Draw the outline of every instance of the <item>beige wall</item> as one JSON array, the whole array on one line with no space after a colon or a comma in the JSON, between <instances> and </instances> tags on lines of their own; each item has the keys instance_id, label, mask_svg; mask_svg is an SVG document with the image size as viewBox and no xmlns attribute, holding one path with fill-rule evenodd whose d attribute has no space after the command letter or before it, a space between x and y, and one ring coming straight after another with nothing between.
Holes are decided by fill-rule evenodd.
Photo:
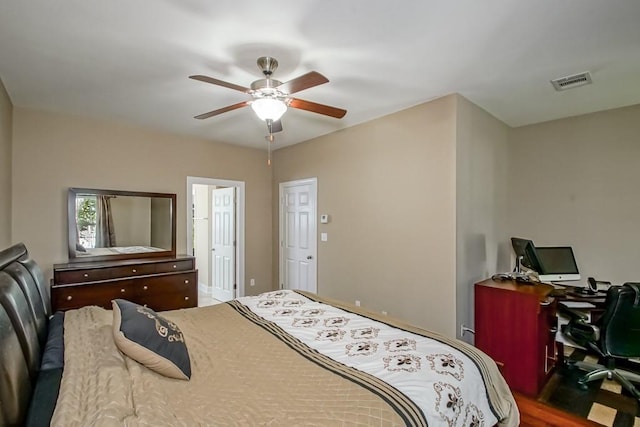
<instances>
[{"instance_id":1,"label":"beige wall","mask_svg":"<svg viewBox=\"0 0 640 427\"><path fill-rule=\"evenodd\" d=\"M10 99L1 80L0 81L0 248L4 248L13 243L11 237L11 198L12 190L11 186L12 182L11 178L12 168L12 125L13 107Z\"/></svg>"},{"instance_id":2,"label":"beige wall","mask_svg":"<svg viewBox=\"0 0 640 427\"><path fill-rule=\"evenodd\" d=\"M473 284L485 279L498 271L509 271L509 249L506 244L508 238L505 225L507 216L508 146L509 127L461 96L457 96L456 177L456 208L457 216L456 237L457 327L456 332L460 338L460 324L471 328L474 324L474 311ZM469 342L473 342L473 335L468 333L461 337Z\"/></svg>"},{"instance_id":3,"label":"beige wall","mask_svg":"<svg viewBox=\"0 0 640 427\"><path fill-rule=\"evenodd\" d=\"M110 200L114 230L115 230L115 246L126 246L151 245L151 199L140 197L115 197Z\"/></svg>"},{"instance_id":4,"label":"beige wall","mask_svg":"<svg viewBox=\"0 0 640 427\"><path fill-rule=\"evenodd\" d=\"M318 232L328 232L328 242L318 242L318 294L349 301L360 300L363 306L378 311L386 311L391 315L451 336L455 336L455 158L456 96L449 96L301 144L276 150L273 163L274 255L273 275L278 275L278 183L310 177L318 177L318 213L331 215L330 224L319 224Z\"/></svg>"},{"instance_id":5,"label":"beige wall","mask_svg":"<svg viewBox=\"0 0 640 427\"><path fill-rule=\"evenodd\" d=\"M638 266L640 247L640 121L640 105L512 129L510 137L510 215L509 228L510 234L533 239L537 246L573 245L584 284L588 275L621 284L626 281L640 281Z\"/></svg>"},{"instance_id":6,"label":"beige wall","mask_svg":"<svg viewBox=\"0 0 640 427\"><path fill-rule=\"evenodd\" d=\"M249 291L256 293L271 289L271 172L266 164L264 151L249 149L92 119L43 112L20 108L14 108L13 167L13 240L25 242L32 255L50 277L52 264L67 261L66 194L68 187L101 188L120 190L177 193L177 252L184 253L186 246L186 176L195 176L242 181L246 181L246 277L255 277L257 285Z\"/></svg>"},{"instance_id":7,"label":"beige wall","mask_svg":"<svg viewBox=\"0 0 640 427\"><path fill-rule=\"evenodd\" d=\"M171 200L167 198L155 197L151 199L150 226L150 245L157 248L171 248L171 226L172 222L171 211Z\"/></svg>"}]
</instances>

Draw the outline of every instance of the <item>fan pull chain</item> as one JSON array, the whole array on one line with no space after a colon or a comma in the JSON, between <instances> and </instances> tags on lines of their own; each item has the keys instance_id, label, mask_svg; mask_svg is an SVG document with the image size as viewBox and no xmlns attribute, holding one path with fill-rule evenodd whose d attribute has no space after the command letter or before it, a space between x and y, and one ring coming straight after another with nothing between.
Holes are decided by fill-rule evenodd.
<instances>
[{"instance_id":1,"label":"fan pull chain","mask_svg":"<svg viewBox=\"0 0 640 427\"><path fill-rule=\"evenodd\" d=\"M267 139L268 147L268 158L267 165L270 166L271 164L271 144L273 143L274 139L273 133L272 135L271 133L267 136L265 136L266 141Z\"/></svg>"}]
</instances>

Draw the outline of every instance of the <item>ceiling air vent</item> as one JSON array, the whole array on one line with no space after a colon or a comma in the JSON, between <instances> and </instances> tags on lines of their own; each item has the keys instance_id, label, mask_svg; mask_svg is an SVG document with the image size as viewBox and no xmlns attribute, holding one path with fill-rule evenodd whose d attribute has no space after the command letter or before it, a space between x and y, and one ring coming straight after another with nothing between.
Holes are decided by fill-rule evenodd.
<instances>
[{"instance_id":1,"label":"ceiling air vent","mask_svg":"<svg viewBox=\"0 0 640 427\"><path fill-rule=\"evenodd\" d=\"M551 80L552 84L557 91L567 90L568 89L577 87L592 83L591 74L587 71L573 75L555 79Z\"/></svg>"}]
</instances>

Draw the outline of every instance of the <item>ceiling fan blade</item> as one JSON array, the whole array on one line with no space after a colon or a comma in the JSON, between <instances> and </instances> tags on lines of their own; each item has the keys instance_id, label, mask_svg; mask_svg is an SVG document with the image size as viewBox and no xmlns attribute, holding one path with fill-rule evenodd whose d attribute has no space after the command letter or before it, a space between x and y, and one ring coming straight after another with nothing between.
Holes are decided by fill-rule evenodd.
<instances>
[{"instance_id":1,"label":"ceiling fan blade","mask_svg":"<svg viewBox=\"0 0 640 427\"><path fill-rule=\"evenodd\" d=\"M244 101L239 103L231 105L196 116L193 118L200 119L204 119L223 113L237 109L249 105L249 101Z\"/></svg>"},{"instance_id":2,"label":"ceiling fan blade","mask_svg":"<svg viewBox=\"0 0 640 427\"><path fill-rule=\"evenodd\" d=\"M271 134L275 133L280 132L283 130L281 120L273 121L267 120L267 125L269 133Z\"/></svg>"},{"instance_id":3,"label":"ceiling fan blade","mask_svg":"<svg viewBox=\"0 0 640 427\"><path fill-rule=\"evenodd\" d=\"M193 75L188 78L200 81L217 85L225 87L242 92L247 93L250 89L231 83L220 80L210 77L202 75Z\"/></svg>"},{"instance_id":4,"label":"ceiling fan blade","mask_svg":"<svg viewBox=\"0 0 640 427\"><path fill-rule=\"evenodd\" d=\"M322 104L312 102L295 98L289 98L289 107L305 110L329 116L336 118L342 118L347 112L346 110Z\"/></svg>"},{"instance_id":5,"label":"ceiling fan blade","mask_svg":"<svg viewBox=\"0 0 640 427\"><path fill-rule=\"evenodd\" d=\"M327 78L318 72L312 71L282 84L276 87L283 92L288 94L292 94L309 88L323 84L329 82Z\"/></svg>"}]
</instances>

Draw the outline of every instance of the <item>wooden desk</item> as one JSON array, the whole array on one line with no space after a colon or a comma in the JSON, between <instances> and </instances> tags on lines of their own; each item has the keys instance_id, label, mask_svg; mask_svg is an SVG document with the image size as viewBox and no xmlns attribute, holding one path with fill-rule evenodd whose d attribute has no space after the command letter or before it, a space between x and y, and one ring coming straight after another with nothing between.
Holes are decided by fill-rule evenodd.
<instances>
[{"instance_id":1,"label":"wooden desk","mask_svg":"<svg viewBox=\"0 0 640 427\"><path fill-rule=\"evenodd\" d=\"M586 302L594 305L595 308L577 309L583 311L588 311L590 314L590 323L596 322L601 317L605 310L606 293L599 293L595 295L583 295L576 292L569 287L564 295L555 295L555 297L558 301L559 304L565 301Z\"/></svg>"},{"instance_id":2,"label":"wooden desk","mask_svg":"<svg viewBox=\"0 0 640 427\"><path fill-rule=\"evenodd\" d=\"M556 366L557 360L557 349L555 341L555 334L557 330L556 300L548 295L554 290L553 286L545 284L525 284L510 280L498 281L489 279L475 284L475 345L495 360L507 382L512 389L533 397L537 396Z\"/></svg>"}]
</instances>

